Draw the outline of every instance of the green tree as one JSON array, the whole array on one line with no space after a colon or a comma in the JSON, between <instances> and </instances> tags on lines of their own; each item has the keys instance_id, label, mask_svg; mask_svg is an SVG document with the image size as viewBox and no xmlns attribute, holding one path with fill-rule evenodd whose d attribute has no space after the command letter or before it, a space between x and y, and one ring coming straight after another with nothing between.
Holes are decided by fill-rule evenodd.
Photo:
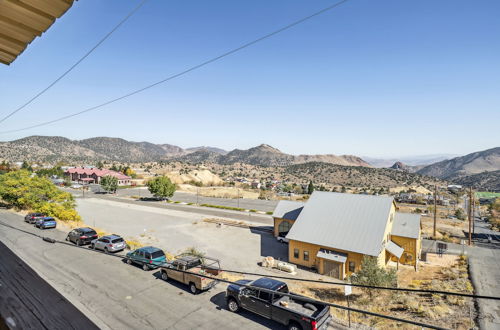
<instances>
[{"instance_id":1,"label":"green tree","mask_svg":"<svg viewBox=\"0 0 500 330\"><path fill-rule=\"evenodd\" d=\"M33 171L33 169L30 164L26 161L23 161L21 168L22 169L27 170L31 172Z\"/></svg>"},{"instance_id":2,"label":"green tree","mask_svg":"<svg viewBox=\"0 0 500 330\"><path fill-rule=\"evenodd\" d=\"M176 187L167 176L158 176L148 181L146 184L149 190L155 197L163 199L172 197L176 189Z\"/></svg>"},{"instance_id":3,"label":"green tree","mask_svg":"<svg viewBox=\"0 0 500 330\"><path fill-rule=\"evenodd\" d=\"M308 187L307 192L308 194L312 194L315 189L312 181L310 181Z\"/></svg>"},{"instance_id":4,"label":"green tree","mask_svg":"<svg viewBox=\"0 0 500 330\"><path fill-rule=\"evenodd\" d=\"M9 206L22 210L32 210L38 212L42 212L50 216L54 216L62 220L82 220L74 209L75 205L74 199L72 195L57 188L51 181L46 178L35 176L33 178L28 170L19 170L0 175L0 199Z\"/></svg>"},{"instance_id":5,"label":"green tree","mask_svg":"<svg viewBox=\"0 0 500 330\"><path fill-rule=\"evenodd\" d=\"M378 262L376 257L369 256L365 256L362 261L361 268L358 272L351 276L351 282L354 284L358 284L372 286L393 287L397 287L397 277L396 270L394 269L387 270L379 266ZM372 297L372 289L366 289L370 297Z\"/></svg>"},{"instance_id":6,"label":"green tree","mask_svg":"<svg viewBox=\"0 0 500 330\"><path fill-rule=\"evenodd\" d=\"M458 208L455 212L455 217L456 215L457 219L461 220L465 220L466 218L466 216L464 210L462 208Z\"/></svg>"},{"instance_id":7,"label":"green tree","mask_svg":"<svg viewBox=\"0 0 500 330\"><path fill-rule=\"evenodd\" d=\"M98 169L102 169L104 166L104 165L102 161L98 161L96 165L96 166Z\"/></svg>"},{"instance_id":8,"label":"green tree","mask_svg":"<svg viewBox=\"0 0 500 330\"><path fill-rule=\"evenodd\" d=\"M341 186L341 192L344 193L346 192L346 187L345 186Z\"/></svg>"},{"instance_id":9,"label":"green tree","mask_svg":"<svg viewBox=\"0 0 500 330\"><path fill-rule=\"evenodd\" d=\"M117 190L118 184L118 180L116 177L108 175L105 176L101 178L100 184L106 192L114 192Z\"/></svg>"}]
</instances>

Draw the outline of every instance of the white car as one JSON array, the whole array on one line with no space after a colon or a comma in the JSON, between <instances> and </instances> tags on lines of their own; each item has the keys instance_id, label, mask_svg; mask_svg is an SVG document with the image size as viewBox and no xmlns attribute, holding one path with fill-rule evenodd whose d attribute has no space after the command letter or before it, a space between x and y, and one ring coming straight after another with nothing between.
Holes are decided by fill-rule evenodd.
<instances>
[{"instance_id":1,"label":"white car","mask_svg":"<svg viewBox=\"0 0 500 330\"><path fill-rule=\"evenodd\" d=\"M288 243L289 241L289 239L285 237L287 233L280 233L278 237L276 238L278 242L283 243Z\"/></svg>"},{"instance_id":2,"label":"white car","mask_svg":"<svg viewBox=\"0 0 500 330\"><path fill-rule=\"evenodd\" d=\"M82 185L78 184L75 184L71 185L71 188L75 189L79 189L83 187Z\"/></svg>"}]
</instances>

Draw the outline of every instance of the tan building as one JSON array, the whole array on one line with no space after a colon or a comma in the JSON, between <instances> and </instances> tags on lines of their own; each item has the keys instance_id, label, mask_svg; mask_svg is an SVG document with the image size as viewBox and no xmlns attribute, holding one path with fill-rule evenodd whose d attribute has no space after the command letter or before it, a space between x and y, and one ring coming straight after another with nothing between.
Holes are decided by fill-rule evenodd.
<instances>
[{"instance_id":1,"label":"tan building","mask_svg":"<svg viewBox=\"0 0 500 330\"><path fill-rule=\"evenodd\" d=\"M305 203L301 202L283 200L279 202L275 209L273 213L274 225L274 236L277 237L281 236L282 237L286 236L290 230L293 224L304 207Z\"/></svg>"},{"instance_id":2,"label":"tan building","mask_svg":"<svg viewBox=\"0 0 500 330\"><path fill-rule=\"evenodd\" d=\"M396 206L392 197L336 193L315 191L305 205L293 204L289 201L280 201L274 214L274 231L276 237L286 226L291 225L286 237L289 241L289 262L317 270L321 274L325 274L339 279L343 279L359 270L364 256L376 257L380 266L385 266L391 259L416 266L419 258L421 245L420 240L420 216L412 214L403 214L396 212Z\"/></svg>"}]
</instances>

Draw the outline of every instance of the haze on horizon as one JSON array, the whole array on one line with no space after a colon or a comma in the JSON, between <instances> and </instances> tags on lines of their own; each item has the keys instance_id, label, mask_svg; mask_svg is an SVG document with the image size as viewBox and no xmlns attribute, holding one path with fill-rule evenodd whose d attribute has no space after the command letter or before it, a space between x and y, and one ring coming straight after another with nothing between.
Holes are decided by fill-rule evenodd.
<instances>
[{"instance_id":1,"label":"haze on horizon","mask_svg":"<svg viewBox=\"0 0 500 330\"><path fill-rule=\"evenodd\" d=\"M375 2L351 0L334 10L229 57L180 78L99 110L48 126L12 134L0 134L0 141L6 141L32 135L55 135L78 139L100 136L120 137L127 140L174 144L183 147L206 145L231 150L235 148L245 149L265 143L291 154L351 154L359 156L391 158L438 154L462 155L498 146L500 139L500 43L499 2L494 0L477 2L459 1L422 1L414 3L387 0ZM304 2L274 1L233 2L229 1L199 2L148 2L106 42L58 84L31 105L0 125L0 131L20 128L62 116L100 103L151 83L215 56L329 5L331 1ZM36 39L12 65L0 67L0 115L4 116L42 89L72 64L139 2L87 0L78 2L40 38Z\"/></svg>"}]
</instances>

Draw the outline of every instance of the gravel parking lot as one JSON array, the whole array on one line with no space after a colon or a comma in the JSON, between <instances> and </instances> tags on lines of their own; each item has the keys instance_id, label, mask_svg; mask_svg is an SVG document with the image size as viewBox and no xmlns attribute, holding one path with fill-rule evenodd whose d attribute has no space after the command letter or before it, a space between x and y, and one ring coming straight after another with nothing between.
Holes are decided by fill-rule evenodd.
<instances>
[{"instance_id":1,"label":"gravel parking lot","mask_svg":"<svg viewBox=\"0 0 500 330\"><path fill-rule=\"evenodd\" d=\"M281 260L287 260L287 246L277 242L271 234L238 227L226 226L219 227L215 224L203 222L203 218L211 217L200 214L131 204L108 200L93 198L78 199L78 205L77 209L87 224L129 238L134 238L145 244L157 246L173 254L177 254L188 247L194 247L205 252L210 256L220 259L223 267L251 271L263 271L257 264L264 256L271 256Z\"/></svg>"}]
</instances>

